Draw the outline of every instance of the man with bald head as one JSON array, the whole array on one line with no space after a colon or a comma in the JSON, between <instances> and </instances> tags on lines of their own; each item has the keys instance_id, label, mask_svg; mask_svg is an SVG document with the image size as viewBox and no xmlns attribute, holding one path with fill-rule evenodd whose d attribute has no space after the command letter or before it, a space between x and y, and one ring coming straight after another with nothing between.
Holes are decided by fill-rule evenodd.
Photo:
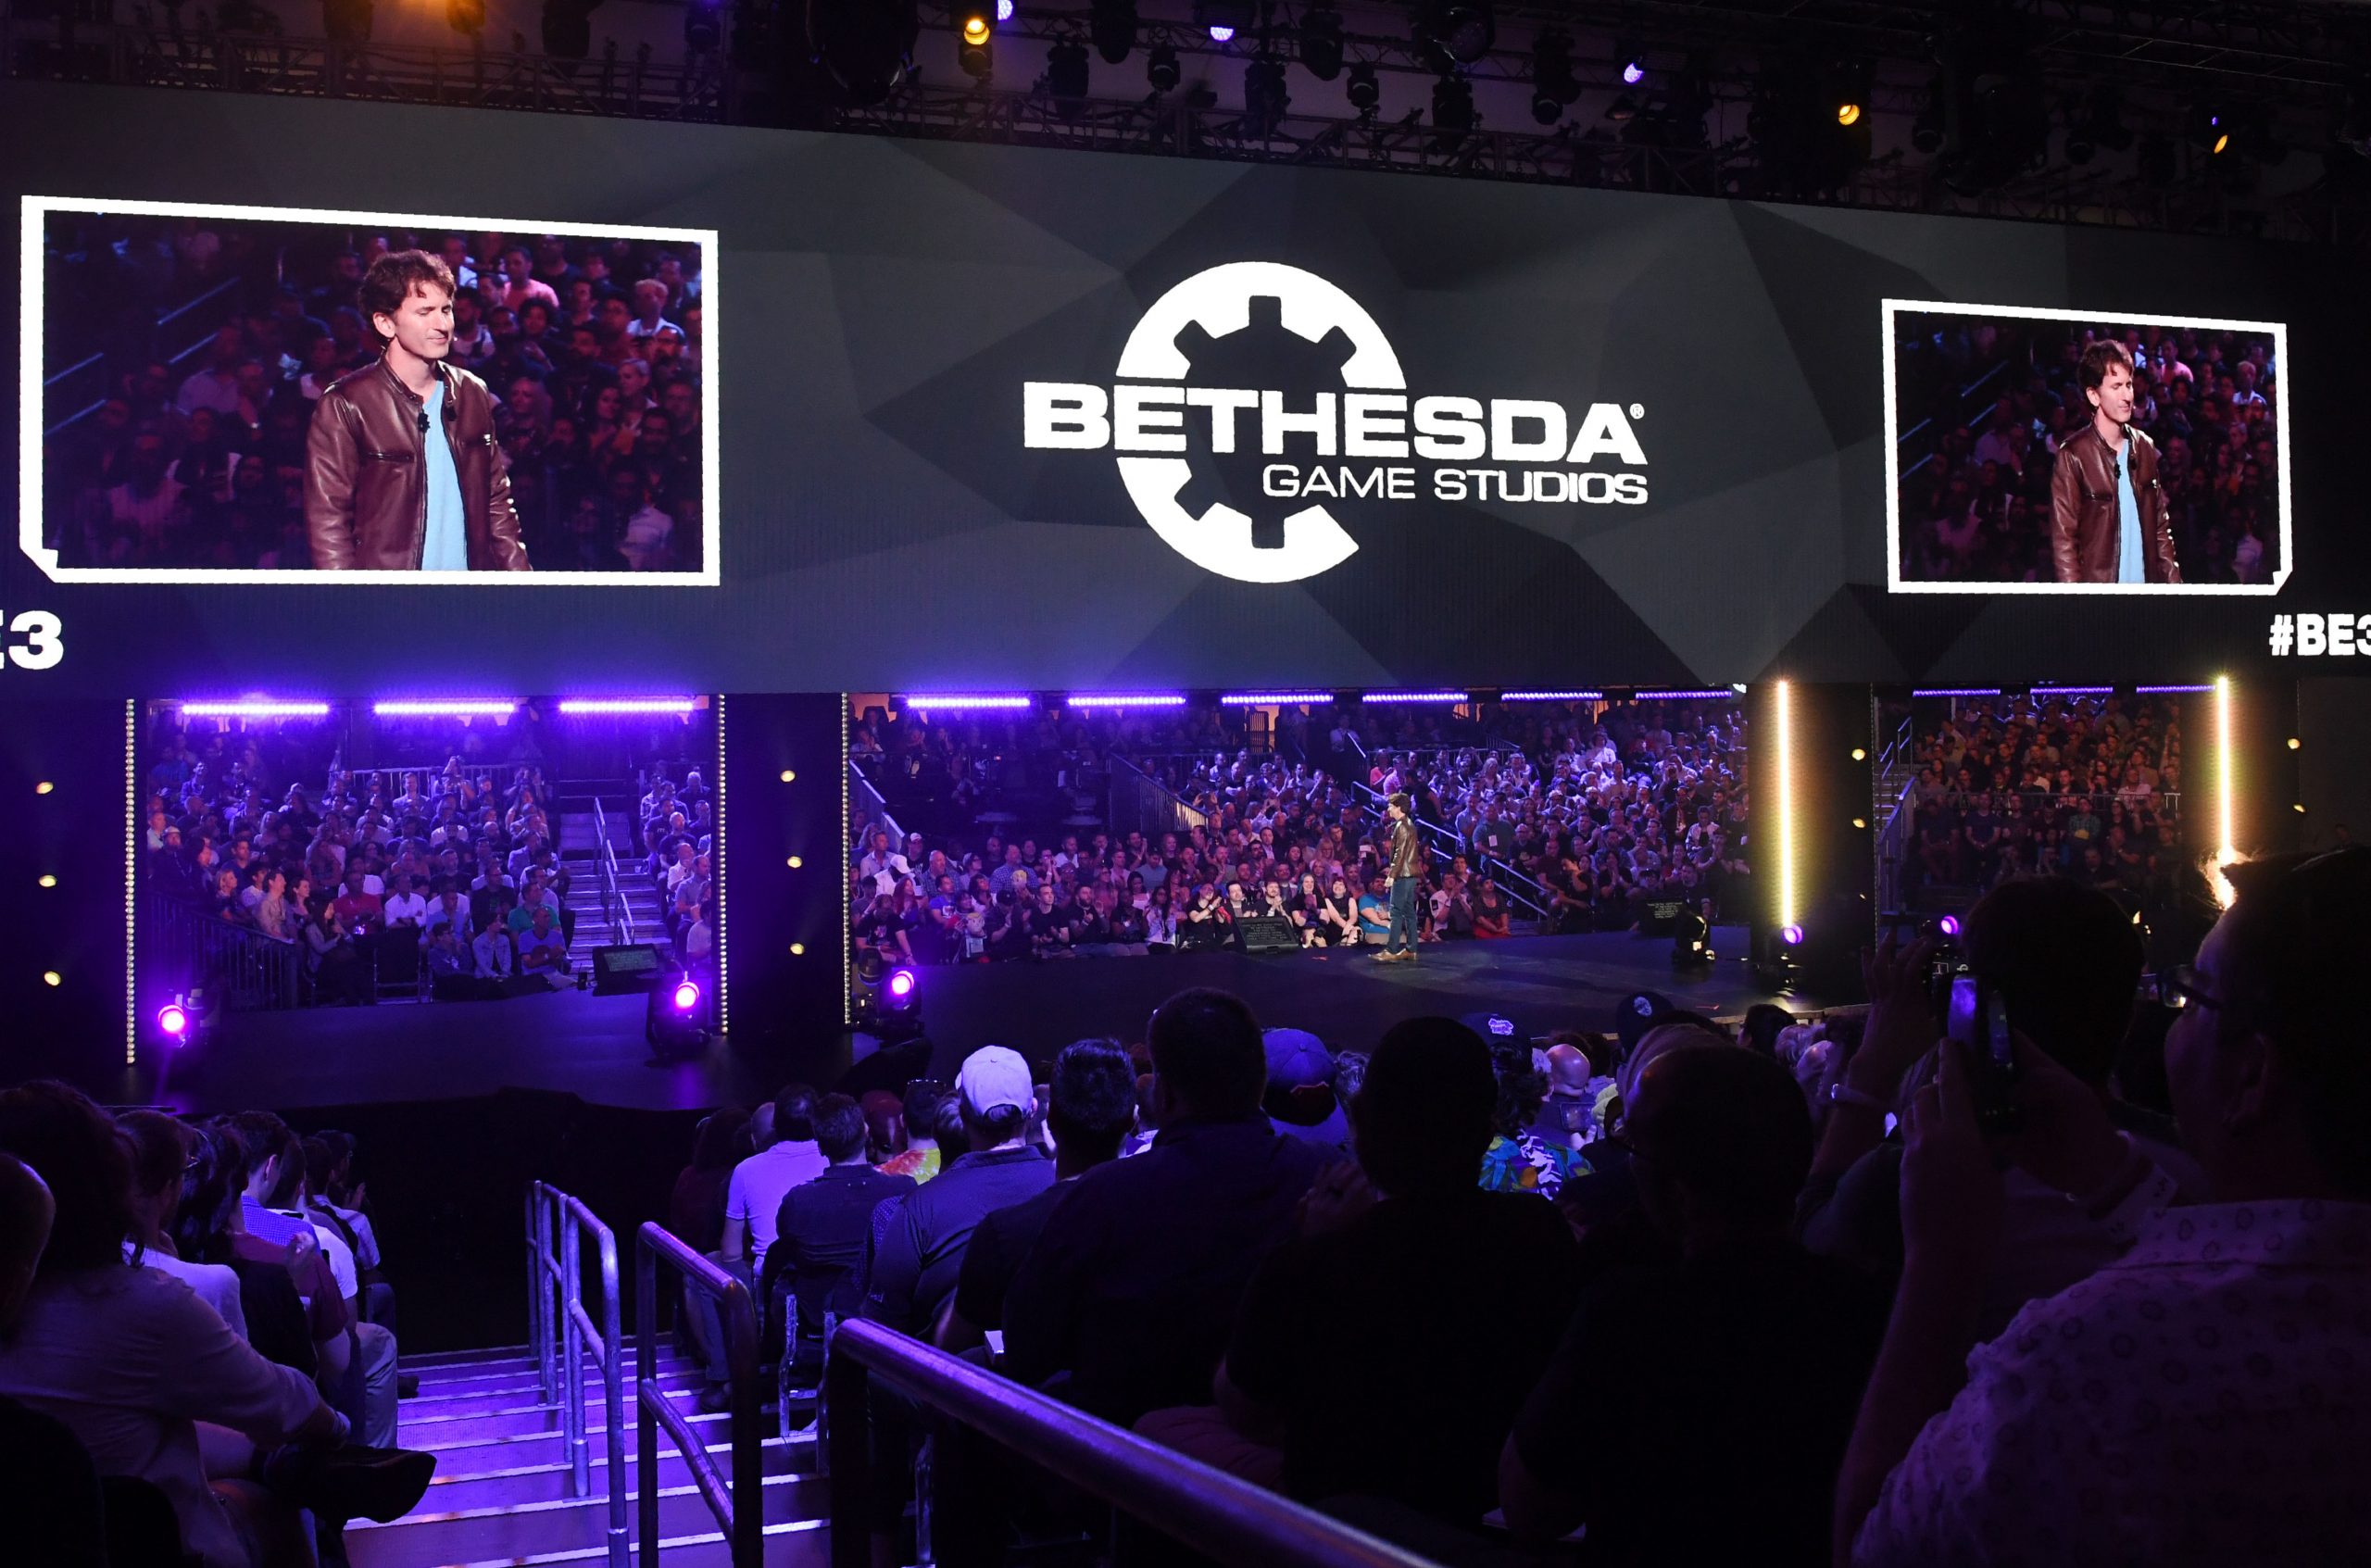
<instances>
[{"instance_id":1,"label":"man with bald head","mask_svg":"<svg viewBox=\"0 0 2371 1568\"><path fill-rule=\"evenodd\" d=\"M21 1561L73 1568L107 1568L109 1559L99 1477L86 1451L65 1424L0 1395L0 1518L7 1519L12 1550L23 1552ZM0 1152L0 1340L13 1332L46 1246L56 1212L51 1192L39 1175L15 1157Z\"/></svg>"},{"instance_id":2,"label":"man with bald head","mask_svg":"<svg viewBox=\"0 0 2371 1568\"><path fill-rule=\"evenodd\" d=\"M1576 1149L1599 1140L1604 1135L1603 1102L1609 1098L1613 1081L1599 1063L1612 1053L1601 1039L1566 1031L1549 1036L1553 1042L1545 1052L1549 1091L1531 1130L1541 1139Z\"/></svg>"}]
</instances>

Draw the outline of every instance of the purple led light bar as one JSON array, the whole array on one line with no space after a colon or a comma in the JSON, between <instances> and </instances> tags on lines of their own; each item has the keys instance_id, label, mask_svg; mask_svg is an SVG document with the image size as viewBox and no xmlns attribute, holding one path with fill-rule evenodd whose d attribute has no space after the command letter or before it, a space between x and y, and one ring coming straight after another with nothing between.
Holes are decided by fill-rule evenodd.
<instances>
[{"instance_id":1,"label":"purple led light bar","mask_svg":"<svg viewBox=\"0 0 2371 1568\"><path fill-rule=\"evenodd\" d=\"M2036 685L2029 688L2030 695L2113 695L2115 688L2111 686Z\"/></svg>"},{"instance_id":2,"label":"purple led light bar","mask_svg":"<svg viewBox=\"0 0 2371 1568\"><path fill-rule=\"evenodd\" d=\"M1334 692L1261 692L1223 694L1219 700L1223 706L1257 706L1332 703L1336 698Z\"/></svg>"},{"instance_id":3,"label":"purple led light bar","mask_svg":"<svg viewBox=\"0 0 2371 1568\"><path fill-rule=\"evenodd\" d=\"M374 715L384 717L485 716L506 716L515 711L519 705L516 699L394 699L373 702L372 709Z\"/></svg>"},{"instance_id":4,"label":"purple led light bar","mask_svg":"<svg viewBox=\"0 0 2371 1568\"><path fill-rule=\"evenodd\" d=\"M184 715L202 717L327 717L332 706L325 701L266 699L182 701L180 706Z\"/></svg>"},{"instance_id":5,"label":"purple led light bar","mask_svg":"<svg viewBox=\"0 0 2371 1568\"><path fill-rule=\"evenodd\" d=\"M1077 709L1173 709L1186 706L1188 698L1183 694L1069 694L1064 697L1065 706Z\"/></svg>"},{"instance_id":6,"label":"purple led light bar","mask_svg":"<svg viewBox=\"0 0 2371 1568\"><path fill-rule=\"evenodd\" d=\"M696 699L690 697L643 697L639 698L594 698L564 699L558 704L558 712L572 715L689 714L696 707Z\"/></svg>"},{"instance_id":7,"label":"purple led light bar","mask_svg":"<svg viewBox=\"0 0 2371 1568\"><path fill-rule=\"evenodd\" d=\"M1636 700L1733 700L1737 695L1731 690L1724 688L1695 690L1655 690L1640 691L1634 694Z\"/></svg>"},{"instance_id":8,"label":"purple led light bar","mask_svg":"<svg viewBox=\"0 0 2371 1568\"><path fill-rule=\"evenodd\" d=\"M1928 688L1925 689L1914 689L1912 695L1915 698L1997 696L2002 695L2001 688Z\"/></svg>"},{"instance_id":9,"label":"purple led light bar","mask_svg":"<svg viewBox=\"0 0 2371 1568\"><path fill-rule=\"evenodd\" d=\"M1365 704L1462 704L1471 700L1470 694L1462 691L1444 691L1372 692L1361 694L1359 700Z\"/></svg>"},{"instance_id":10,"label":"purple led light bar","mask_svg":"<svg viewBox=\"0 0 2371 1568\"><path fill-rule=\"evenodd\" d=\"M2187 684L2144 685L2135 688L2139 695L2159 695L2207 693L2214 689L2211 684Z\"/></svg>"},{"instance_id":11,"label":"purple led light bar","mask_svg":"<svg viewBox=\"0 0 2371 1568\"><path fill-rule=\"evenodd\" d=\"M1027 696L997 695L932 694L906 694L904 700L907 707L919 710L1010 710L1027 709L1032 704Z\"/></svg>"},{"instance_id":12,"label":"purple led light bar","mask_svg":"<svg viewBox=\"0 0 2371 1568\"><path fill-rule=\"evenodd\" d=\"M1603 700L1603 692L1594 690L1577 690L1551 691L1501 691L1496 699L1503 703L1512 702L1597 701Z\"/></svg>"}]
</instances>

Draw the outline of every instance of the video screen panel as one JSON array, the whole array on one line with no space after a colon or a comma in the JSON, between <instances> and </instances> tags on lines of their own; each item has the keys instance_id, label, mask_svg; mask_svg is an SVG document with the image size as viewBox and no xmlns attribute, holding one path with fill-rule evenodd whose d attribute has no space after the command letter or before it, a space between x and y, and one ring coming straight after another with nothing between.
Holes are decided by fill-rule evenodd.
<instances>
[{"instance_id":1,"label":"video screen panel","mask_svg":"<svg viewBox=\"0 0 2371 1568\"><path fill-rule=\"evenodd\" d=\"M701 584L720 582L711 335L714 235L699 231L140 202L97 204L26 198L25 395L36 426L24 442L21 546L54 582Z\"/></svg>"},{"instance_id":2,"label":"video screen panel","mask_svg":"<svg viewBox=\"0 0 2371 1568\"><path fill-rule=\"evenodd\" d=\"M2272 594L2287 579L2292 560L2285 386L2285 326L2166 317L2122 317L1888 300L1885 305L1890 585L1897 593Z\"/></svg>"}]
</instances>

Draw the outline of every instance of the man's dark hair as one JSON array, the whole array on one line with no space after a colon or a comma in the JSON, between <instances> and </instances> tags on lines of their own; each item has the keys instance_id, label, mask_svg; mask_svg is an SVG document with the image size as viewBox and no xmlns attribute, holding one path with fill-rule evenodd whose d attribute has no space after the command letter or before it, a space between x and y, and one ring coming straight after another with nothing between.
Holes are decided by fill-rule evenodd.
<instances>
[{"instance_id":1,"label":"man's dark hair","mask_svg":"<svg viewBox=\"0 0 2371 1568\"><path fill-rule=\"evenodd\" d=\"M453 273L441 257L418 249L386 253L372 262L358 288L358 301L366 321L376 333L375 317L382 314L395 317L416 288L431 286L440 288L450 297L458 292Z\"/></svg>"},{"instance_id":2,"label":"man's dark hair","mask_svg":"<svg viewBox=\"0 0 2371 1568\"><path fill-rule=\"evenodd\" d=\"M963 1151L968 1136L966 1118L960 1095L950 1092L938 1097L932 1106L929 1135L947 1152L943 1158L949 1162Z\"/></svg>"},{"instance_id":3,"label":"man's dark hair","mask_svg":"<svg viewBox=\"0 0 2371 1568\"><path fill-rule=\"evenodd\" d=\"M1549 1086L1547 1075L1535 1068L1528 1046L1512 1046L1491 1050L1491 1062L1496 1082L1493 1121L1498 1134L1512 1138L1531 1125L1544 1105Z\"/></svg>"},{"instance_id":4,"label":"man's dark hair","mask_svg":"<svg viewBox=\"0 0 2371 1568\"><path fill-rule=\"evenodd\" d=\"M307 1189L313 1195L326 1199L330 1197L339 1160L338 1150L327 1139L318 1136L308 1136L300 1140Z\"/></svg>"},{"instance_id":5,"label":"man's dark hair","mask_svg":"<svg viewBox=\"0 0 2371 1568\"><path fill-rule=\"evenodd\" d=\"M2096 1085L2106 1080L2130 1022L2146 952L2132 916L2105 893L2062 875L2013 879L1983 897L1965 917L1963 943L1968 962L1977 975L1999 985L2013 1026L2085 1083Z\"/></svg>"},{"instance_id":6,"label":"man's dark hair","mask_svg":"<svg viewBox=\"0 0 2371 1568\"><path fill-rule=\"evenodd\" d=\"M274 1158L281 1158L284 1163L275 1181L275 1194L268 1196L268 1200L276 1199L277 1189L285 1185L291 1164L301 1167L302 1156L294 1134L283 1120L270 1110L252 1110L234 1113L227 1119L244 1148L244 1179L251 1179L257 1170Z\"/></svg>"},{"instance_id":7,"label":"man's dark hair","mask_svg":"<svg viewBox=\"0 0 2371 1568\"><path fill-rule=\"evenodd\" d=\"M1134 1124L1136 1103L1135 1074L1126 1050L1115 1041L1104 1037L1076 1040L1058 1053L1049 1073L1047 1121L1061 1151L1091 1164L1113 1159Z\"/></svg>"},{"instance_id":8,"label":"man's dark hair","mask_svg":"<svg viewBox=\"0 0 2371 1568\"><path fill-rule=\"evenodd\" d=\"M2371 847L2352 847L2315 856L2293 855L2235 865L2226 871L2237 897L2225 917L2217 983L2226 1004L2218 1019L2226 1036L2260 1031L2298 1081L2311 1151L2341 1191L2356 1198L2371 1198L2371 1144L2362 1134L2371 1111L2371 1053L2364 1047L2360 998L2353 988L2371 967Z\"/></svg>"},{"instance_id":9,"label":"man's dark hair","mask_svg":"<svg viewBox=\"0 0 2371 1568\"><path fill-rule=\"evenodd\" d=\"M815 1101L811 1114L812 1132L822 1156L835 1163L854 1158L863 1152L867 1135L864 1116L855 1098L840 1094L827 1094Z\"/></svg>"},{"instance_id":10,"label":"man's dark hair","mask_svg":"<svg viewBox=\"0 0 2371 1568\"><path fill-rule=\"evenodd\" d=\"M772 1135L776 1141L811 1141L815 1137L814 1120L817 1103L817 1092L806 1084L793 1083L784 1085L774 1099Z\"/></svg>"},{"instance_id":11,"label":"man's dark hair","mask_svg":"<svg viewBox=\"0 0 2371 1568\"><path fill-rule=\"evenodd\" d=\"M1391 1197L1477 1185L1483 1157L1491 1141L1500 1089L1489 1048L1473 1030L1449 1017L1424 1017L1402 1021L1386 1032L1369 1060L1363 1083L1351 1109L1359 1161L1376 1186Z\"/></svg>"},{"instance_id":12,"label":"man's dark hair","mask_svg":"<svg viewBox=\"0 0 2371 1568\"><path fill-rule=\"evenodd\" d=\"M1148 1041L1156 1074L1176 1099L1181 1116L1210 1118L1248 1116L1259 1110L1266 1082L1266 1058L1262 1032L1249 1007L1239 997L1216 988L1193 988L1174 994L1155 1011L1148 1027Z\"/></svg>"},{"instance_id":13,"label":"man's dark hair","mask_svg":"<svg viewBox=\"0 0 2371 1568\"><path fill-rule=\"evenodd\" d=\"M2132 361L2123 345L2115 340L2103 338L2093 342L2085 349L2078 365L2078 382L2084 391L2097 391L2101 385L2112 366L2122 365L2129 377L2133 370Z\"/></svg>"},{"instance_id":14,"label":"man's dark hair","mask_svg":"<svg viewBox=\"0 0 2371 1568\"><path fill-rule=\"evenodd\" d=\"M1804 1094L1785 1067L1757 1051L1708 1042L1686 1044L1658 1056L1642 1073L1637 1110L1625 1123L1625 1133L1650 1166L1713 1214L1737 1223L1784 1223L1790 1215L1813 1156L1813 1132Z\"/></svg>"},{"instance_id":15,"label":"man's dark hair","mask_svg":"<svg viewBox=\"0 0 2371 1568\"><path fill-rule=\"evenodd\" d=\"M727 1170L746 1153L739 1146L746 1141L749 1114L736 1107L724 1107L705 1117L696 1126L691 1164L694 1170L704 1172Z\"/></svg>"},{"instance_id":16,"label":"man's dark hair","mask_svg":"<svg viewBox=\"0 0 2371 1568\"><path fill-rule=\"evenodd\" d=\"M55 1206L54 1226L36 1277L123 1265L122 1244L132 1234L131 1141L99 1107L78 1090L56 1080L40 1080L0 1093L0 1151L12 1154L41 1176L50 1189Z\"/></svg>"},{"instance_id":17,"label":"man's dark hair","mask_svg":"<svg viewBox=\"0 0 2371 1568\"><path fill-rule=\"evenodd\" d=\"M178 1191L187 1160L192 1131L187 1124L166 1113L146 1110L136 1110L119 1114L115 1121L129 1141L132 1163L132 1194L142 1196L160 1192L169 1186Z\"/></svg>"}]
</instances>

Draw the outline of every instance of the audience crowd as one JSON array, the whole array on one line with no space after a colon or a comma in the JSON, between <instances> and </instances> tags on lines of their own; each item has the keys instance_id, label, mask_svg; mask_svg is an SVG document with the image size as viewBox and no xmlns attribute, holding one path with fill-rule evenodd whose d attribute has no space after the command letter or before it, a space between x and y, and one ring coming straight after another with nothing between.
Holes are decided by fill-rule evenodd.
<instances>
[{"instance_id":1,"label":"audience crowd","mask_svg":"<svg viewBox=\"0 0 2371 1568\"><path fill-rule=\"evenodd\" d=\"M2035 872L2061 873L2110 892L2134 909L2176 898L2194 877L2198 853L2182 840L2183 708L2177 696L2021 695L1918 700L1911 709L1913 780L1909 785L1900 849L1905 901L1910 908L1943 907L1976 893Z\"/></svg>"},{"instance_id":2,"label":"audience crowd","mask_svg":"<svg viewBox=\"0 0 2371 1568\"><path fill-rule=\"evenodd\" d=\"M357 303L357 286L378 256L416 246L441 256L458 282L452 363L487 382L528 557L539 571L697 571L703 564L702 259L696 245L581 236L378 231L274 220L53 214L46 242L45 331L56 364L103 355L104 377L87 411L52 409L44 466L48 541L72 567L299 570L311 565L303 512L307 434L314 403L330 383L376 362L381 346Z\"/></svg>"},{"instance_id":3,"label":"audience crowd","mask_svg":"<svg viewBox=\"0 0 2371 1568\"><path fill-rule=\"evenodd\" d=\"M1419 917L1423 940L1498 938L1517 933L1629 930L1683 903L1728 918L1746 910L1748 799L1742 709L1716 703L1671 703L1500 708L1480 722L1404 712L1387 732L1373 714L1286 710L1293 722L1256 750L1215 706L1113 721L1042 712L1022 720L949 721L870 710L851 729L851 759L882 793L886 812L869 818L847 872L855 945L891 962L942 963L1076 954L1239 947L1247 918L1274 917L1307 948L1383 945L1389 926L1382 800L1398 789L1411 794L1431 850ZM1041 832L1001 783L1016 770L1048 782ZM1123 802L1147 793L1137 776L1158 786L1162 822L1123 829Z\"/></svg>"},{"instance_id":4,"label":"audience crowd","mask_svg":"<svg viewBox=\"0 0 2371 1568\"><path fill-rule=\"evenodd\" d=\"M2115 330L2044 320L1992 320L1963 316L1904 315L1915 329L1897 344L1898 424L1906 438L1924 423L1929 450L1907 446L1899 495L1901 566L1907 580L2051 583L2052 476L2059 445L2089 426L2093 415L2076 375L2083 350L2098 336L2120 342L2133 365L2136 426L2155 444L2183 583L2268 584L2280 566L2277 367L2268 332L2158 325Z\"/></svg>"},{"instance_id":5,"label":"audience crowd","mask_svg":"<svg viewBox=\"0 0 2371 1568\"><path fill-rule=\"evenodd\" d=\"M1339 1055L1303 1030L1262 1028L1234 996L1188 990L1157 1010L1139 1046L1081 1040L1038 1071L1001 1046L971 1053L954 1080L852 1098L790 1086L757 1118L713 1118L677 1190L678 1220L772 1305L769 1341L797 1357L850 1315L884 1323L1443 1562L1533 1562L1525 1545L1581 1536L1583 1562L1647 1564L2334 1563L2360 1559L2370 1470L2349 1435L2368 1393L2362 1324L2371 1319L2371 1071L2348 977L2371 958L2371 850L2238 865L2234 901L2189 966L2151 976L2129 914L2096 884L2062 873L2004 882L1968 912L1963 938L1870 955L1867 1009L1808 1022L1763 1008L1737 1034L1649 993L1625 999L1602 1035L1555 1035L1522 1049L1482 1021L1413 1018ZM1076 1499L1016 1458L891 1397L871 1409L877 1561L896 1558L916 1446L929 1436L935 1550L949 1564L1000 1561L1011 1539L1079 1520ZM2015 1073L1989 1074L1946 1029L1938 986L1963 972L1999 992L2014 1033ZM695 1324L722 1399L715 1326Z\"/></svg>"},{"instance_id":6,"label":"audience crowd","mask_svg":"<svg viewBox=\"0 0 2371 1568\"><path fill-rule=\"evenodd\" d=\"M253 1111L194 1123L149 1110L110 1115L69 1085L44 1080L0 1091L0 1511L7 1520L10 1562L99 1568L173 1564L236 1568L345 1561L341 1534L348 1519L393 1520L417 1505L433 1475L434 1455L397 1448L397 1398L411 1391L396 1366L394 1289L383 1279L377 1233L349 1137L331 1131L300 1139L276 1114Z\"/></svg>"}]
</instances>

